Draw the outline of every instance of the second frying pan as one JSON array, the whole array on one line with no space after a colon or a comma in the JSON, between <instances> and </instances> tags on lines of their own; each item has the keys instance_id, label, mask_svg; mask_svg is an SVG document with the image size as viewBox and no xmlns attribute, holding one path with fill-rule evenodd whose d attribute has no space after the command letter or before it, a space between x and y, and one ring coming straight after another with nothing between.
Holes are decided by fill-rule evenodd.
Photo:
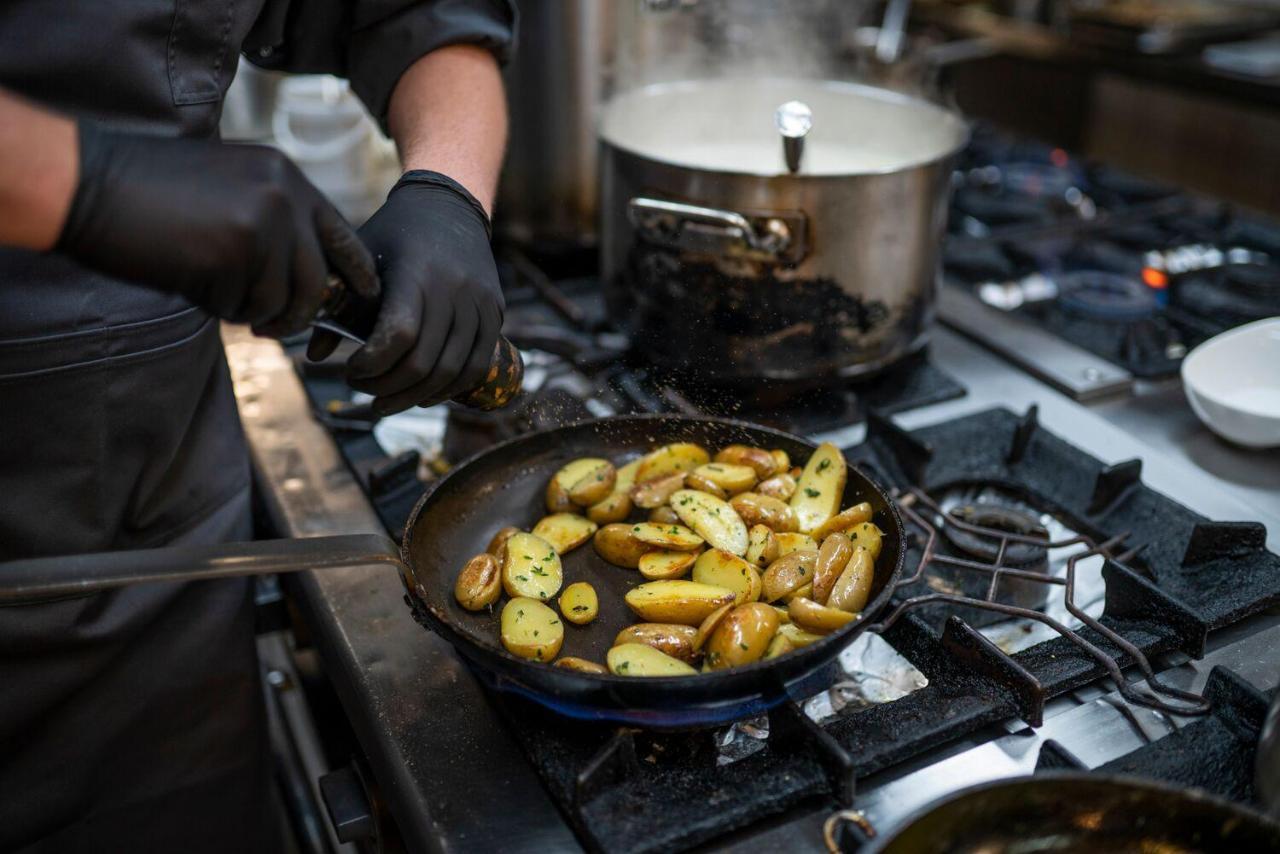
<instances>
[{"instance_id":1,"label":"second frying pan","mask_svg":"<svg viewBox=\"0 0 1280 854\"><path fill-rule=\"evenodd\" d=\"M32 597L83 594L131 583L306 570L384 562L397 562L418 619L447 640L496 687L521 693L563 714L653 726L701 725L737 719L763 710L791 696L807 696L819 690L838 654L882 610L900 573L905 553L902 521L887 494L860 472L850 467L842 508L863 500L873 505L873 521L884 533L870 601L862 616L816 643L780 657L739 668L683 677L641 678L586 674L520 659L504 651L498 639L498 605L492 613L464 611L452 597L456 575L469 557L483 551L495 531L509 524L528 529L544 514L543 497L547 481L564 462L591 455L624 462L667 442L694 441L712 450L734 442L783 449L798 463L807 459L815 446L797 437L770 429L722 419L663 416L629 416L603 419L526 435L492 447L456 467L427 491L412 512L398 556L381 537L367 535L229 544L210 549L178 548L0 563L0 603ZM601 662L618 631L639 620L622 602L627 590L643 581L637 572L608 564L587 544L564 556L565 583L589 580L599 593L600 615L586 627L568 625L562 653Z\"/></svg>"}]
</instances>

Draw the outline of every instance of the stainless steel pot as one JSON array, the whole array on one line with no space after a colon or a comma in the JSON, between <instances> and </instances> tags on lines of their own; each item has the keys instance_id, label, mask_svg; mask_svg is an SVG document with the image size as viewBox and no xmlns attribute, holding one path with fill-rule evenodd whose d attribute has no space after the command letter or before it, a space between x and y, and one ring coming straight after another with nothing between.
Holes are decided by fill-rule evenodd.
<instances>
[{"instance_id":1,"label":"stainless steel pot","mask_svg":"<svg viewBox=\"0 0 1280 854\"><path fill-rule=\"evenodd\" d=\"M723 78L646 86L613 98L604 108L601 127L602 263L607 304L645 356L657 365L718 384L763 379L810 381L872 374L924 346L933 316L939 246L945 223L951 158L968 136L962 120L947 111L912 98L856 84L803 80ZM799 99L812 108L813 124L795 173L790 173L773 113L781 103Z\"/></svg>"}]
</instances>

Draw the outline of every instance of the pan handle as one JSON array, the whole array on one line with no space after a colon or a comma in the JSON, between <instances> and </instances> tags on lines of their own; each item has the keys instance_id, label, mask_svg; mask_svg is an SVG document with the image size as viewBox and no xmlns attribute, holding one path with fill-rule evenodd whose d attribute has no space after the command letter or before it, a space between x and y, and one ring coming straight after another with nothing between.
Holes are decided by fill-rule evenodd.
<instances>
[{"instance_id":1,"label":"pan handle","mask_svg":"<svg viewBox=\"0 0 1280 854\"><path fill-rule=\"evenodd\" d=\"M85 595L144 582L179 582L335 568L347 568L380 563L395 565L403 575L406 571L395 542L380 534L354 534L324 537L275 539L204 546L181 545L154 549L96 553L57 557L42 557L0 563L0 606L44 599Z\"/></svg>"}]
</instances>

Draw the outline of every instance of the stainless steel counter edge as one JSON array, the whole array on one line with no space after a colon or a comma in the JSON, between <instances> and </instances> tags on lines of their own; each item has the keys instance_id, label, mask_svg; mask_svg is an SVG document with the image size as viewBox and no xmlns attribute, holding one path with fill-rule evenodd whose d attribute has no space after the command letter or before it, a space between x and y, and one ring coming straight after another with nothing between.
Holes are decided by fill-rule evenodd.
<instances>
[{"instance_id":1,"label":"stainless steel counter edge","mask_svg":"<svg viewBox=\"0 0 1280 854\"><path fill-rule=\"evenodd\" d=\"M374 567L298 574L289 587L311 627L322 658L409 849L416 851L526 850L581 850L532 768L461 660L447 643L416 624L403 601L403 587L392 568ZM224 326L223 335L241 414L265 503L281 534L298 537L383 530L328 434L311 416L308 401L290 361L278 343L253 337L243 328ZM507 816L501 835L484 821L487 807L500 801ZM462 732L490 732L484 744L449 746ZM516 820L525 826L524 832L511 833ZM476 716L494 719L477 728Z\"/></svg>"}]
</instances>

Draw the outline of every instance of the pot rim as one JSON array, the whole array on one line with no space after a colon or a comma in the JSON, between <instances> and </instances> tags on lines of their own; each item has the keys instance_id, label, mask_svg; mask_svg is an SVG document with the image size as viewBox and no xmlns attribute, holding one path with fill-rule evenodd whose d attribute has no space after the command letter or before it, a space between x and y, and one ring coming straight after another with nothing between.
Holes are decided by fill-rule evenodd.
<instances>
[{"instance_id":1,"label":"pot rim","mask_svg":"<svg viewBox=\"0 0 1280 854\"><path fill-rule=\"evenodd\" d=\"M625 95L642 97L682 89L695 89L700 85L726 79L710 77L650 83L619 93L602 103L596 123L596 135L601 144L644 162L686 171L735 178L798 181L809 183L826 180L843 180L855 178L895 175L945 162L969 144L973 125L958 112L920 98L885 88L851 81L771 75L760 75L749 78L761 81L800 81L828 88L847 90L890 102L916 105L945 114L957 122L957 138L953 144L937 155L923 158L888 168L823 174L793 173L782 171L754 172L692 165L645 154L606 134L603 125L611 100Z\"/></svg>"}]
</instances>

